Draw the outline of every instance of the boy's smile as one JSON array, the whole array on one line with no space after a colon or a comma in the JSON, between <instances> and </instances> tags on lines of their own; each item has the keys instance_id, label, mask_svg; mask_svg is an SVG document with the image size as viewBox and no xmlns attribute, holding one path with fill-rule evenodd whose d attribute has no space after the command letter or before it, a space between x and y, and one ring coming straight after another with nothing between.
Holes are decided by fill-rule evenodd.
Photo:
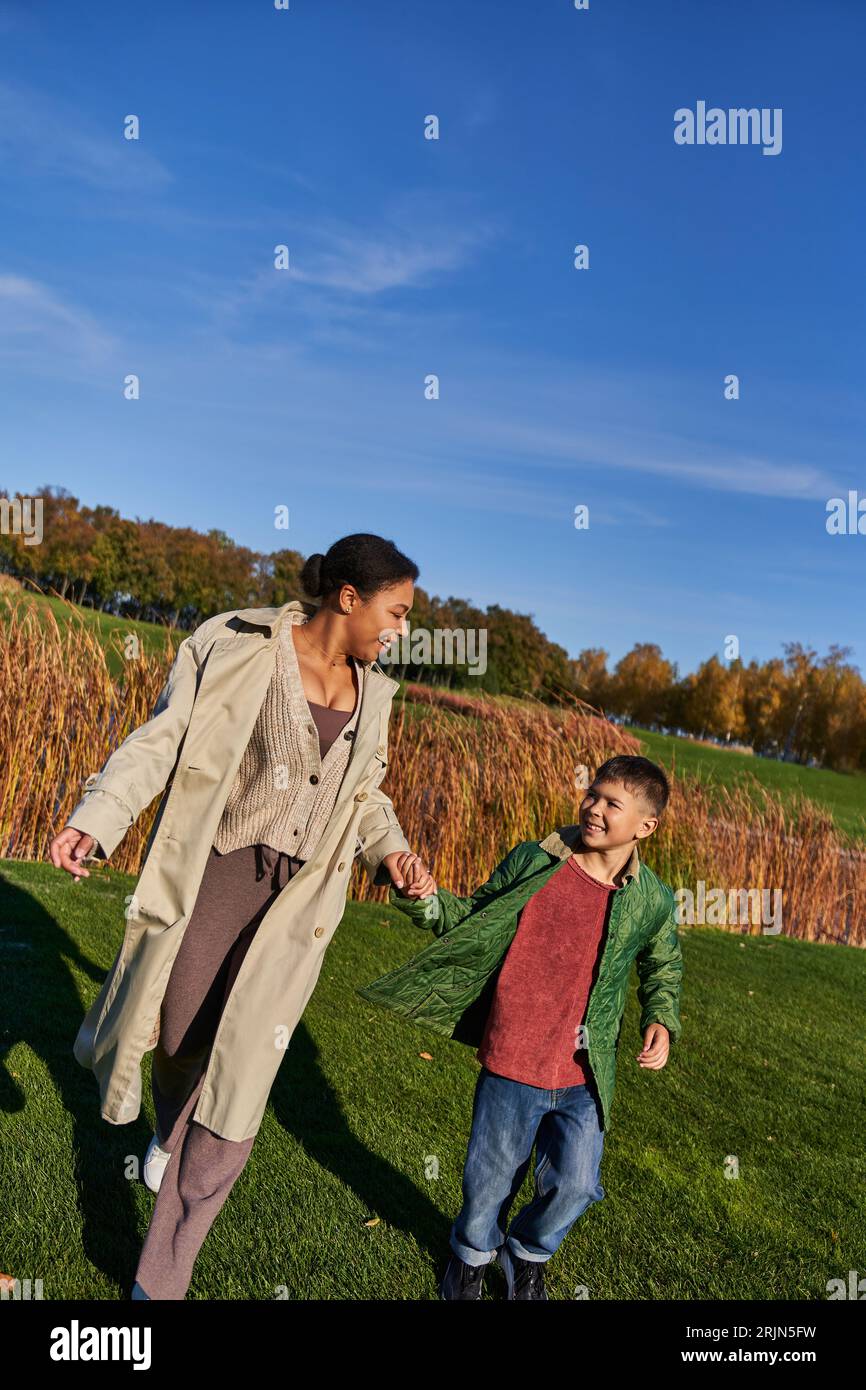
<instances>
[{"instance_id":1,"label":"boy's smile","mask_svg":"<svg viewBox=\"0 0 866 1390\"><path fill-rule=\"evenodd\" d=\"M606 833L606 828L603 823L597 823L591 820L586 820L582 826L583 831L585 835L589 835L602 834Z\"/></svg>"},{"instance_id":2,"label":"boy's smile","mask_svg":"<svg viewBox=\"0 0 866 1390\"><path fill-rule=\"evenodd\" d=\"M593 783L587 791L579 809L579 827L585 853L589 852L592 863L598 854L597 875L604 881L614 876L622 866L618 852L634 844L635 840L644 838L654 830L658 822L650 807L643 797L629 790L622 782L610 778Z\"/></svg>"}]
</instances>

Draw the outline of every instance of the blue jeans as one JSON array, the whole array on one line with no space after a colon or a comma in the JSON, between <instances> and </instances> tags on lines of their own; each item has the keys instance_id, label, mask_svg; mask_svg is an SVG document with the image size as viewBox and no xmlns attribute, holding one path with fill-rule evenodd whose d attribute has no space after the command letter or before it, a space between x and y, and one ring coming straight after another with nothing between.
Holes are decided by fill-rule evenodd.
<instances>
[{"instance_id":1,"label":"blue jeans","mask_svg":"<svg viewBox=\"0 0 866 1390\"><path fill-rule=\"evenodd\" d=\"M482 1066L475 1089L472 1124L462 1182L463 1204L451 1230L450 1245L455 1254L468 1265L488 1264L507 1241L510 1252L529 1261L546 1261L554 1253L578 1217L592 1204L606 1196L599 1177L604 1135L592 1086L579 1084L552 1090L539 1088L494 1074ZM507 1213L528 1171L533 1142L536 1146L535 1197L517 1213L506 1234Z\"/></svg>"}]
</instances>

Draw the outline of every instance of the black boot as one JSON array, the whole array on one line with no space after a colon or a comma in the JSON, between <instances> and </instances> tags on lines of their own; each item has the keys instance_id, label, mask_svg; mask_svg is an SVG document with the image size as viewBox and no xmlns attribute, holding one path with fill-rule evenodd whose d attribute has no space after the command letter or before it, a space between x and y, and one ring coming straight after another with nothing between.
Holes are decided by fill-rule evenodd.
<instances>
[{"instance_id":1,"label":"black boot","mask_svg":"<svg viewBox=\"0 0 866 1390\"><path fill-rule=\"evenodd\" d=\"M452 1254L440 1285L440 1300L472 1300L481 1298L484 1276L486 1265L470 1265Z\"/></svg>"},{"instance_id":2,"label":"black boot","mask_svg":"<svg viewBox=\"0 0 866 1390\"><path fill-rule=\"evenodd\" d=\"M523 1259L511 1252L506 1243L499 1252L499 1261L505 1274L507 1286L507 1300L528 1300L549 1301L544 1280L543 1261L532 1261Z\"/></svg>"}]
</instances>

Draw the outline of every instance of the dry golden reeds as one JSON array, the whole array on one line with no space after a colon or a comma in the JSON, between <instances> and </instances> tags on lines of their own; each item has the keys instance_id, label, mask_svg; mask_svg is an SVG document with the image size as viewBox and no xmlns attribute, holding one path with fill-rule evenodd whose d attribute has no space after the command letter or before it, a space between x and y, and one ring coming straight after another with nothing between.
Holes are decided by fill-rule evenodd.
<instances>
[{"instance_id":1,"label":"dry golden reeds","mask_svg":"<svg viewBox=\"0 0 866 1390\"><path fill-rule=\"evenodd\" d=\"M37 609L27 601L12 604L0 593L0 742L0 857L47 860L49 844L81 797L86 776L101 769L115 748L150 715L175 654L167 636L165 656L127 653L115 639L114 649L123 661L123 677L119 683L110 674L106 651L94 629L82 620L71 603L68 619L61 627L50 608ZM157 802L131 828L111 860L114 868L136 873Z\"/></svg>"},{"instance_id":2,"label":"dry golden reeds","mask_svg":"<svg viewBox=\"0 0 866 1390\"><path fill-rule=\"evenodd\" d=\"M514 844L576 821L586 779L610 755L640 752L638 741L576 701L563 709L408 685L394 708L389 736L389 768L385 784L410 844L428 861L439 883L462 895L473 891ZM102 641L71 605L68 623L61 626L48 609L40 622L32 605L0 597L0 699L0 857L46 860L49 843L81 797L85 777L100 770L122 740L149 717L175 653L168 633L164 654L124 654L120 681L113 678ZM641 848L647 863L674 887L695 891L698 883L726 889L782 890L784 933L810 940L866 945L866 855L846 847L825 810L804 798L786 802L749 778L735 791L707 785L689 776L670 775L673 795L657 831ZM137 874L158 800L141 815L112 857L112 868ZM381 899L385 890L373 888L356 865L352 881L356 897ZM742 932L743 923L721 924ZM760 933L760 923L744 929Z\"/></svg>"}]
</instances>

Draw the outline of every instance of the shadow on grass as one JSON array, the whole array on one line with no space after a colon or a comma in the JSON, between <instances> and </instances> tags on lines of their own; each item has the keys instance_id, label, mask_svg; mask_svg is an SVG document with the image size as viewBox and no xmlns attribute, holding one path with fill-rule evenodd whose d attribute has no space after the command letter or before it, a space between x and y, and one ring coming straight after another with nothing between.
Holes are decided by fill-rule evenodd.
<instances>
[{"instance_id":1,"label":"shadow on grass","mask_svg":"<svg viewBox=\"0 0 866 1390\"><path fill-rule=\"evenodd\" d=\"M3 975L4 1008L0 1049L0 1108L6 1116L26 1111L29 1099L7 1057L16 1044L24 1043L49 1071L58 1093L57 1106L71 1118L74 1179L78 1188L83 1248L86 1259L122 1289L122 1297L128 1297L140 1251L139 1223L129 1179L124 1174L130 1155L141 1162L151 1129L143 1115L129 1126L110 1125L100 1117L95 1077L76 1062L71 1049L84 1013L70 967L74 965L100 986L107 972L83 955L74 941L32 895L9 882L0 871L0 965ZM92 1298L86 1288L52 1292L49 1271L24 1271L22 1277L42 1277L46 1297ZM53 1155L32 1154L33 1168L45 1175L63 1166ZM43 1142L60 1141L44 1123Z\"/></svg>"},{"instance_id":2,"label":"shadow on grass","mask_svg":"<svg viewBox=\"0 0 866 1390\"><path fill-rule=\"evenodd\" d=\"M102 1120L95 1077L76 1062L71 1049L84 1013L70 966L78 968L100 987L109 968L93 963L34 896L13 884L0 872L0 966L3 970L5 1003L0 1041L0 1109L8 1115L26 1111L28 1095L7 1059L12 1048L23 1042L46 1067L57 1090L57 1112L65 1111L72 1123L73 1176L78 1190L83 1252L87 1260L128 1298L141 1250L140 1218L127 1172L132 1158L140 1166L152 1131L144 1108L136 1121L119 1127ZM448 1239L452 1218L443 1213L414 1179L366 1147L350 1127L337 1096L320 1065L318 1048L302 1020L295 1030L269 1097L277 1120L311 1157L352 1191L369 1214L406 1233L429 1253L438 1281L450 1254ZM93 1298L87 1287L52 1291L45 1270L24 1270L19 1277L43 1278L46 1297ZM64 1165L35 1150L28 1158L43 1176ZM517 1192L528 1167L528 1159L513 1188ZM51 1130L46 1122L42 1127L46 1142Z\"/></svg>"},{"instance_id":3,"label":"shadow on grass","mask_svg":"<svg viewBox=\"0 0 866 1390\"><path fill-rule=\"evenodd\" d=\"M354 1193L371 1218L375 1216L407 1234L428 1251L439 1274L451 1253L448 1243L451 1222L414 1179L380 1155L370 1151L349 1126L337 1096L319 1064L317 1047L302 1021L295 1030L271 1092L270 1101L277 1122L302 1145L307 1154Z\"/></svg>"}]
</instances>

